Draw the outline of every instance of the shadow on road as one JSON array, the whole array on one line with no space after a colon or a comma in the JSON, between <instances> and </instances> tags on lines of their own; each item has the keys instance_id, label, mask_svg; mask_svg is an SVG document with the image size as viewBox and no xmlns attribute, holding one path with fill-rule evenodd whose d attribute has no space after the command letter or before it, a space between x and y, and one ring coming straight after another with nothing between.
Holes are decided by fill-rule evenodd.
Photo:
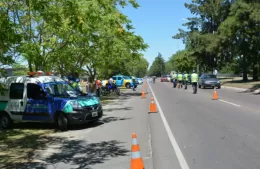
<instances>
[{"instance_id":1,"label":"shadow on road","mask_svg":"<svg viewBox=\"0 0 260 169\"><path fill-rule=\"evenodd\" d=\"M106 123L117 121L119 121L131 119L132 118L126 118L112 117L105 117L107 118L103 118L101 121L101 122Z\"/></svg>"},{"instance_id":2,"label":"shadow on road","mask_svg":"<svg viewBox=\"0 0 260 169\"><path fill-rule=\"evenodd\" d=\"M118 108L104 108L103 110L106 112L118 111L125 110L131 110L134 108L130 107L120 107Z\"/></svg>"}]
</instances>

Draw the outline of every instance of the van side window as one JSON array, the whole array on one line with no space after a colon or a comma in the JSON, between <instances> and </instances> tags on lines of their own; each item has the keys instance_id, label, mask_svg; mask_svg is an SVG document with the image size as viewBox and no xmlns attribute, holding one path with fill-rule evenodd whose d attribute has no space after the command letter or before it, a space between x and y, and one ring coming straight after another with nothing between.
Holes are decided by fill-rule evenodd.
<instances>
[{"instance_id":1,"label":"van side window","mask_svg":"<svg viewBox=\"0 0 260 169\"><path fill-rule=\"evenodd\" d=\"M116 77L112 77L114 81L115 79L116 81Z\"/></svg>"},{"instance_id":2,"label":"van side window","mask_svg":"<svg viewBox=\"0 0 260 169\"><path fill-rule=\"evenodd\" d=\"M28 83L27 86L27 98L30 99L42 99L45 95L44 91L42 89L39 85L32 83Z\"/></svg>"},{"instance_id":3,"label":"van side window","mask_svg":"<svg viewBox=\"0 0 260 169\"><path fill-rule=\"evenodd\" d=\"M118 80L122 80L122 77L118 77Z\"/></svg>"},{"instance_id":4,"label":"van side window","mask_svg":"<svg viewBox=\"0 0 260 169\"><path fill-rule=\"evenodd\" d=\"M24 85L23 83L12 83L10 87L10 93L9 95L10 99L23 99Z\"/></svg>"}]
</instances>

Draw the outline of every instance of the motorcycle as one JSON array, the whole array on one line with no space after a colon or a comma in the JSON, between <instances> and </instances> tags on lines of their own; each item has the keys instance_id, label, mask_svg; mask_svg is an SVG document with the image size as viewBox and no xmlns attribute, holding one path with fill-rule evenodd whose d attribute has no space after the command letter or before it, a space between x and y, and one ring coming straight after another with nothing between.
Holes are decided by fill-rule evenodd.
<instances>
[{"instance_id":1,"label":"motorcycle","mask_svg":"<svg viewBox=\"0 0 260 169\"><path fill-rule=\"evenodd\" d=\"M117 94L117 95L121 95L120 89L113 83L114 84L108 84L106 85L108 92L109 93L113 92Z\"/></svg>"}]
</instances>

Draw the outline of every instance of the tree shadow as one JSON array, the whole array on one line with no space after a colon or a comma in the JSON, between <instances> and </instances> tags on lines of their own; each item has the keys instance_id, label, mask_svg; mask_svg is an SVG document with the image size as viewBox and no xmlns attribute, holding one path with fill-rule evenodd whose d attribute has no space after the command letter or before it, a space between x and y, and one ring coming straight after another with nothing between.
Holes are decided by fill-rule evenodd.
<instances>
[{"instance_id":1,"label":"tree shadow","mask_svg":"<svg viewBox=\"0 0 260 169\"><path fill-rule=\"evenodd\" d=\"M46 130L46 133L49 129L50 130L53 132L63 132L59 130L56 124L50 123L39 123L27 122L25 123L16 123L13 125L13 129L17 129L26 130L26 129L38 131L36 130ZM98 121L94 122L92 122L84 124L72 125L69 126L69 130L80 130L84 129L98 127L96 126L102 125L102 123Z\"/></svg>"},{"instance_id":2,"label":"tree shadow","mask_svg":"<svg viewBox=\"0 0 260 169\"><path fill-rule=\"evenodd\" d=\"M46 158L46 162L54 165L58 163L62 163L70 165L75 165L74 169L75 168L81 169L82 168L89 168L90 165L93 165L103 163L110 158L115 158L121 156L127 156L129 152L129 150L125 149L123 145L122 146L123 142L120 142L116 140L107 141L103 141L98 143L91 143L89 144L83 141L79 140L68 140L64 141L61 147L57 152L50 156L51 157Z\"/></svg>"},{"instance_id":3,"label":"tree shadow","mask_svg":"<svg viewBox=\"0 0 260 169\"><path fill-rule=\"evenodd\" d=\"M105 118L104 118L100 121L104 123L108 123L116 121L119 121L128 120L132 118L127 118L113 117L107 117Z\"/></svg>"},{"instance_id":4,"label":"tree shadow","mask_svg":"<svg viewBox=\"0 0 260 169\"><path fill-rule=\"evenodd\" d=\"M134 108L130 107L120 107L118 108L104 108L103 111L108 112L116 111L127 110L131 110Z\"/></svg>"},{"instance_id":5,"label":"tree shadow","mask_svg":"<svg viewBox=\"0 0 260 169\"><path fill-rule=\"evenodd\" d=\"M260 94L260 92L256 92L255 91L260 88L260 84L255 84L250 88L249 88L244 91L238 92L239 93L251 93L254 95L256 95ZM252 93L253 92L254 92L256 93Z\"/></svg>"},{"instance_id":6,"label":"tree shadow","mask_svg":"<svg viewBox=\"0 0 260 169\"><path fill-rule=\"evenodd\" d=\"M76 169L90 168L90 165L93 165L103 163L111 158L116 158L122 156L129 156L129 150L124 147L123 143L116 140L97 142L99 143L88 143L82 140L72 140L66 139L62 137L56 137L52 138L52 142L43 142L40 144L49 145L57 145L51 148L53 153L45 157L40 154L36 154L34 159L27 158L26 162L9 163L1 166L7 168L47 168L48 165L56 166L57 165L61 165L65 168L78 168ZM40 148L42 147L37 147Z\"/></svg>"},{"instance_id":7,"label":"tree shadow","mask_svg":"<svg viewBox=\"0 0 260 169\"><path fill-rule=\"evenodd\" d=\"M36 166L38 164L33 161L33 159L34 153L36 149L44 149L48 146L46 145L52 144L56 142L61 142L64 138L49 137L44 134L48 134L44 131L39 132L39 131L32 132L23 130L9 130L7 131L2 131L0 135L1 136L0 149L0 168L21 168L20 166L24 163L29 163L33 162Z\"/></svg>"}]
</instances>

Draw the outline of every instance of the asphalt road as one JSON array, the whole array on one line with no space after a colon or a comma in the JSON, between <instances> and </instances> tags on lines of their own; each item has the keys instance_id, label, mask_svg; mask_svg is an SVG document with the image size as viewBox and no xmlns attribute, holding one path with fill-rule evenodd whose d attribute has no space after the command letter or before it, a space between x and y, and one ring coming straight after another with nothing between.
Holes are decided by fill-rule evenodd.
<instances>
[{"instance_id":1,"label":"asphalt road","mask_svg":"<svg viewBox=\"0 0 260 169\"><path fill-rule=\"evenodd\" d=\"M141 99L142 85L138 86L137 91L127 90L123 90L123 95L118 98L111 98L109 103L104 105L104 117L97 123L70 130L66 132L58 132L50 135L52 142L45 148L34 151L34 158L32 163L23 168L46 168L50 169L67 168L110 169L130 169L130 159L132 141L131 134L135 132L137 137L145 167L145 169L255 169L260 168L260 103L260 96L249 93L241 93L240 91L229 89L221 89L217 90L220 100L212 100L213 89L199 89L197 94L192 94L190 85L187 90L172 88L171 84L158 81L154 84L149 84L147 88L146 99ZM149 113L150 99L153 95L157 104L158 113Z\"/></svg>"},{"instance_id":2,"label":"asphalt road","mask_svg":"<svg viewBox=\"0 0 260 169\"><path fill-rule=\"evenodd\" d=\"M260 110L260 97L250 93L242 93L238 91L230 89L221 89L217 90L220 100L212 100L213 89L199 89L197 94L192 94L191 87L186 91L182 89L175 89L168 83L162 83L158 81L154 84L150 84L156 99L160 113L156 114L158 116L157 125L155 121L151 121L151 126L164 127L165 134L160 134L164 136L166 135L170 136L165 140L158 138L157 142L153 142L153 151L160 149L164 149L171 158L164 158L163 161L153 157L154 168L163 169L171 168L194 169L255 169L260 168ZM153 128L152 133L153 140L157 132ZM165 116L166 122L160 124L164 118ZM178 166L175 165L178 160ZM170 154L171 151L176 153ZM166 129L168 125L170 129ZM160 119L158 114L161 114ZM168 143L163 143L168 141Z\"/></svg>"}]
</instances>

